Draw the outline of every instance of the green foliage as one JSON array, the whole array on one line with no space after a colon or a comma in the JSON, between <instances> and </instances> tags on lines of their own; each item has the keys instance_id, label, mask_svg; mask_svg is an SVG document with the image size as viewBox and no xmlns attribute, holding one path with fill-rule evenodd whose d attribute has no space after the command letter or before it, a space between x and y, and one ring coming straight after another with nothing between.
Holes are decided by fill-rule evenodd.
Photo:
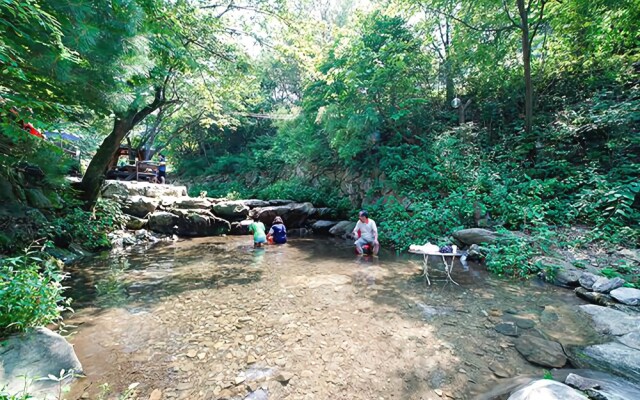
<instances>
[{"instance_id":1,"label":"green foliage","mask_svg":"<svg viewBox=\"0 0 640 400\"><path fill-rule=\"evenodd\" d=\"M0 331L3 335L13 332L24 331L32 327L42 326L60 321L62 312L69 309L69 300L62 295L64 288L61 284L66 275L61 272L57 263L49 259L40 258L36 253L28 252L21 256L0 260Z\"/></svg>"},{"instance_id":2,"label":"green foliage","mask_svg":"<svg viewBox=\"0 0 640 400\"><path fill-rule=\"evenodd\" d=\"M599 271L603 275L608 278L620 277L625 280L625 287L631 287L640 288L640 269L636 263L632 263L624 260L619 260L606 267Z\"/></svg>"},{"instance_id":3,"label":"green foliage","mask_svg":"<svg viewBox=\"0 0 640 400\"><path fill-rule=\"evenodd\" d=\"M499 231L502 235L502 238L487 246L488 252L486 258L487 269L499 276L524 279L533 273L540 271L540 266L534 263L535 256L541 254L545 254L552 243L550 239L554 236L553 232L544 227L540 227L529 235L517 235L505 230ZM554 275L556 270L552 267L546 269L545 272Z\"/></svg>"},{"instance_id":4,"label":"green foliage","mask_svg":"<svg viewBox=\"0 0 640 400\"><path fill-rule=\"evenodd\" d=\"M98 251L110 248L111 244L107 236L108 233L114 230L123 229L126 224L126 217L122 212L119 204L112 200L108 199L99 199L93 212L89 212L85 211L76 205L71 207L62 215L53 219L44 231L47 237L55 243L61 241L75 242L89 251Z\"/></svg>"}]
</instances>

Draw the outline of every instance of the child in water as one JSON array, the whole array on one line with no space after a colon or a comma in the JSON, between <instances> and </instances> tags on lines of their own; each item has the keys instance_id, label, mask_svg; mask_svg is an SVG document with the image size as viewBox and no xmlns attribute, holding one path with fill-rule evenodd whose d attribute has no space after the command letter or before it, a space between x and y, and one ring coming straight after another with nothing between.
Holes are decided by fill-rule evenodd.
<instances>
[{"instance_id":1,"label":"child in water","mask_svg":"<svg viewBox=\"0 0 640 400\"><path fill-rule=\"evenodd\" d=\"M272 240L276 244L283 244L287 242L286 228L281 217L277 216L275 218L267 236L269 244Z\"/></svg>"},{"instance_id":2,"label":"child in water","mask_svg":"<svg viewBox=\"0 0 640 400\"><path fill-rule=\"evenodd\" d=\"M259 221L253 221L249 226L249 232L253 233L253 237L254 247L258 248L262 247L267 240L265 232L265 227L263 223Z\"/></svg>"}]
</instances>

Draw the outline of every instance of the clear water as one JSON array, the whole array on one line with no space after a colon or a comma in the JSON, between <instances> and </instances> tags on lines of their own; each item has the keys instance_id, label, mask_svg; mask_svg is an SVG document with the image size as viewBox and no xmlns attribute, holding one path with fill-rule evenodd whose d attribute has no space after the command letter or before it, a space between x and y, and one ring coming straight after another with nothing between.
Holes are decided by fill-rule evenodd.
<instances>
[{"instance_id":1,"label":"clear water","mask_svg":"<svg viewBox=\"0 0 640 400\"><path fill-rule=\"evenodd\" d=\"M516 319L529 320L527 333L547 336L564 344L588 344L599 340L584 318L576 313L576 305L584 303L571 292L535 281L511 282L490 277L482 266L470 262L465 268L457 261L452 275L460 287L437 279L428 287L420 273L422 257L381 252L380 258L357 258L349 242L324 238L294 239L286 245L253 250L249 236L192 239L95 259L74 267L71 294L75 299L76 313L67 319L75 348L88 376L75 384L67 398L96 398L107 391L99 385L109 384L110 396L125 393L130 384L139 384L132 392L145 399L155 390L162 391L162 398L199 399L231 398L310 399L403 399L470 398L486 392L506 378L523 374L543 376L544 370L525 361L513 347L513 338L497 333L494 325Z\"/></svg>"}]
</instances>

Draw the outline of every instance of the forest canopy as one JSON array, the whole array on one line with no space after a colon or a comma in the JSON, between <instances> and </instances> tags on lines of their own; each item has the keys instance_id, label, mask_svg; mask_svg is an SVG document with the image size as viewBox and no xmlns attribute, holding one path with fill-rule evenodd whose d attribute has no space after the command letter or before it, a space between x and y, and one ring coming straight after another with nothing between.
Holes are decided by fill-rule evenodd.
<instances>
[{"instance_id":1,"label":"forest canopy","mask_svg":"<svg viewBox=\"0 0 640 400\"><path fill-rule=\"evenodd\" d=\"M52 178L62 173L62 157L20 130L15 117L42 130L64 130L81 135L89 157L80 191L82 200L93 205L109 161L121 143L167 152L173 179L189 182L194 195L206 190L209 196L287 198L335 208L346 216L359 207L368 207L378 218L383 240L400 249L415 241L442 237L458 227L488 223L517 231L585 224L592 239L637 243L640 238L640 82L640 0L517 0L501 1L407 0L385 1L250 0L219 3L203 0L65 1L8 0L0 3L0 112L2 132L0 174L10 180L15 167L26 160L41 167Z\"/></svg>"}]
</instances>

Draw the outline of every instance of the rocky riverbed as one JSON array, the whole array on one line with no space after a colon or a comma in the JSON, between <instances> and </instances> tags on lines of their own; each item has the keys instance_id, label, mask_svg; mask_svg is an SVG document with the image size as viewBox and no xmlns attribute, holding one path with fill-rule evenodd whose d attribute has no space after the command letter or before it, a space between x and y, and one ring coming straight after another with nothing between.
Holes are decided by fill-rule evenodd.
<instances>
[{"instance_id":1,"label":"rocky riverbed","mask_svg":"<svg viewBox=\"0 0 640 400\"><path fill-rule=\"evenodd\" d=\"M77 327L70 338L88 376L76 383L68 399L96 398L107 383L112 393L128 393L142 399L404 399L473 398L516 376L543 377L545 370L565 365L562 348L602 343L606 339L593 328L590 319L576 310L583 302L571 292L536 281L520 284L497 280L486 275L482 267L471 264L466 270L457 264L454 274L461 287L440 282L428 288L419 273L421 258L384 254L378 259L356 259L348 242L328 239L297 239L286 245L253 251L248 237L218 237L180 241L125 255L126 262L111 258L79 266L75 273L83 277L74 288L78 311L67 322ZM522 355L527 353L537 364L528 361Z\"/></svg>"}]
</instances>

